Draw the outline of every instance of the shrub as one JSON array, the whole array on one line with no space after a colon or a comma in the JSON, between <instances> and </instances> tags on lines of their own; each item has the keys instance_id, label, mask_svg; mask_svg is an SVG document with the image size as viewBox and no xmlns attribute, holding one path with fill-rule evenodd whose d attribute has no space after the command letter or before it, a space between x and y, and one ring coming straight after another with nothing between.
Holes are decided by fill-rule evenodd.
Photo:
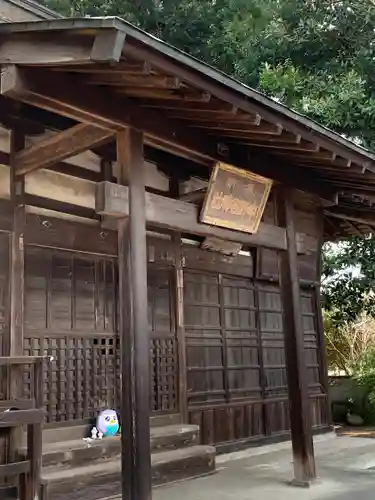
<instances>
[{"instance_id":1,"label":"shrub","mask_svg":"<svg viewBox=\"0 0 375 500\"><path fill-rule=\"evenodd\" d=\"M367 395L364 407L364 413L363 417L366 423L373 424L375 423L375 348L370 348L367 352L363 353L353 367L353 380L359 385L366 388Z\"/></svg>"}]
</instances>

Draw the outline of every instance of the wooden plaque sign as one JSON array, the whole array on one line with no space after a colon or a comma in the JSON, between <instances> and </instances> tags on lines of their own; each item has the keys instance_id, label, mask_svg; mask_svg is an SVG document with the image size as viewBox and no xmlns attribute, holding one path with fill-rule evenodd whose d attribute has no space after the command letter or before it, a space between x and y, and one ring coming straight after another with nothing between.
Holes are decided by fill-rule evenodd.
<instances>
[{"instance_id":1,"label":"wooden plaque sign","mask_svg":"<svg viewBox=\"0 0 375 500\"><path fill-rule=\"evenodd\" d=\"M222 163L218 163L213 170L210 180L208 190L200 218L201 222L234 230L251 233L256 233L269 195L272 184L271 180L244 170Z\"/></svg>"}]
</instances>

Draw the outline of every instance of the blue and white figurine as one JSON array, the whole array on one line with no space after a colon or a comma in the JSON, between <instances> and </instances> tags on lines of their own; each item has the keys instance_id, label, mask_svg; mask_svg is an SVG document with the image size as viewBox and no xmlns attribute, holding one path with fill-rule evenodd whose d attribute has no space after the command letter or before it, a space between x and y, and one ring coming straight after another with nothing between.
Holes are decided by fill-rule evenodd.
<instances>
[{"instance_id":1,"label":"blue and white figurine","mask_svg":"<svg viewBox=\"0 0 375 500\"><path fill-rule=\"evenodd\" d=\"M119 424L117 414L114 410L107 409L107 410L102 411L99 415L97 419L97 426L96 424L97 429L104 437L115 436L119 429Z\"/></svg>"}]
</instances>

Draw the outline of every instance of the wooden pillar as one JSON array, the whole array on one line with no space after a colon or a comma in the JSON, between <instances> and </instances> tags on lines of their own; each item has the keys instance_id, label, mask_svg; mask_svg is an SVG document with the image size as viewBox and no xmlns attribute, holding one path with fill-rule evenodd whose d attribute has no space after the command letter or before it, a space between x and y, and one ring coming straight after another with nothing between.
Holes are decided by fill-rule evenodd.
<instances>
[{"instance_id":1,"label":"wooden pillar","mask_svg":"<svg viewBox=\"0 0 375 500\"><path fill-rule=\"evenodd\" d=\"M174 247L176 263L174 269L174 291L173 298L175 302L175 311L176 331L178 347L178 371L179 411L182 417L183 423L189 423L189 419L187 399L187 374L186 351L186 342L184 320L184 280L183 263L182 240L181 232L174 231L172 235L172 239ZM172 170L172 176L170 180L170 195L174 198L179 198L180 193L179 180L178 176Z\"/></svg>"},{"instance_id":2,"label":"wooden pillar","mask_svg":"<svg viewBox=\"0 0 375 500\"><path fill-rule=\"evenodd\" d=\"M150 416L150 353L147 311L147 266L146 241L145 196L143 147L143 135L135 130L129 129L118 133L117 138L117 158L120 168L119 182L129 186L129 218L119 224L119 306L122 370L121 432L122 436L122 500L151 500Z\"/></svg>"},{"instance_id":3,"label":"wooden pillar","mask_svg":"<svg viewBox=\"0 0 375 500\"><path fill-rule=\"evenodd\" d=\"M7 350L8 355L13 356L23 355L24 308L24 242L25 216L25 181L24 176L15 176L14 159L16 152L21 151L24 147L24 137L18 130L14 129L11 133L10 156L10 192L13 211L13 229L11 234L10 249L10 270L9 275L10 297L10 309L9 316L10 320ZM10 396L17 397L22 389L22 371L18 368L14 368L14 372L10 378Z\"/></svg>"},{"instance_id":4,"label":"wooden pillar","mask_svg":"<svg viewBox=\"0 0 375 500\"><path fill-rule=\"evenodd\" d=\"M24 136L16 129L12 129L10 136L10 195L13 213L12 230L10 235L9 268L9 293L8 304L9 310L7 335L5 337L4 356L19 356L23 354L24 312L24 244L25 214L25 189L24 176L16 176L14 166L15 153L24 149ZM14 366L8 365L7 370L5 389L9 399L16 399L22 396L23 370L21 366ZM17 451L21 443L22 433L20 428L14 428L10 434L7 446L7 458L10 462L15 460Z\"/></svg>"},{"instance_id":5,"label":"wooden pillar","mask_svg":"<svg viewBox=\"0 0 375 500\"><path fill-rule=\"evenodd\" d=\"M329 394L328 371L326 352L324 329L321 298L321 286L322 264L322 249L324 241L324 212L322 208L319 212L319 220L320 224L319 233L319 238L316 269L317 269L316 278L317 283L314 288L315 296L316 321L317 339L317 351L319 366L319 378L322 389L326 397L326 409L325 416L327 425L333 425L331 401Z\"/></svg>"},{"instance_id":6,"label":"wooden pillar","mask_svg":"<svg viewBox=\"0 0 375 500\"><path fill-rule=\"evenodd\" d=\"M286 228L287 250L279 252L279 265L283 312L283 327L285 338L285 346L289 401L294 470L294 485L306 485L316 477L313 442L312 437L310 408L308 392L307 371L304 347L303 327L300 300L300 288L297 263L296 234L294 223L293 191L285 187L281 187L276 190L276 205L278 224Z\"/></svg>"}]
</instances>

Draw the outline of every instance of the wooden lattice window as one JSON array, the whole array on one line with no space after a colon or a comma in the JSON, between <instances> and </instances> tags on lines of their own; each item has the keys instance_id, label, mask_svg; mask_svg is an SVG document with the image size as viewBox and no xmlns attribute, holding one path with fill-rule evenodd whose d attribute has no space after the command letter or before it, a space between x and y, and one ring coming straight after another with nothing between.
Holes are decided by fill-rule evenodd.
<instances>
[{"instance_id":1,"label":"wooden lattice window","mask_svg":"<svg viewBox=\"0 0 375 500\"><path fill-rule=\"evenodd\" d=\"M154 414L165 413L172 413L178 411L178 359L172 288L172 269L168 267L159 267L155 265L149 265L148 270L148 315L150 330L151 388L151 409Z\"/></svg>"},{"instance_id":2,"label":"wooden lattice window","mask_svg":"<svg viewBox=\"0 0 375 500\"><path fill-rule=\"evenodd\" d=\"M66 252L59 252L49 249L27 247L25 259L25 330L24 351L25 355L49 355L53 357L53 361L47 364L44 373L44 391L48 422L90 419L101 409L118 406L121 377L119 362L119 341L116 331L116 271L114 259L94 256L83 256ZM31 392L31 374L26 370L24 376L24 389L27 394Z\"/></svg>"}]
</instances>

